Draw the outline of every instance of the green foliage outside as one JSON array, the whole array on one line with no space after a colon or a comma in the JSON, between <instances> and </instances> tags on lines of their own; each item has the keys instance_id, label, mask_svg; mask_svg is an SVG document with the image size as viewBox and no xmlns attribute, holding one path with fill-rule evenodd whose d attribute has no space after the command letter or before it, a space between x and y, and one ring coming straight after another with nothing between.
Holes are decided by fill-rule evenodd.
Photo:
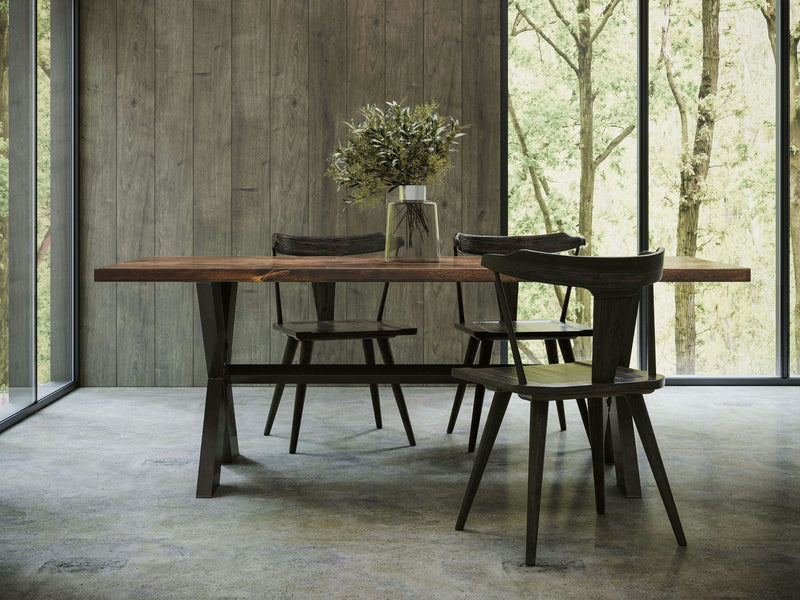
<instances>
[{"instance_id":1,"label":"green foliage outside","mask_svg":"<svg viewBox=\"0 0 800 600\"><path fill-rule=\"evenodd\" d=\"M37 166L36 214L37 280L37 380L41 383L50 380L50 256L49 249L50 225L50 2L39 1L37 5ZM0 280L0 303L3 307L0 325L3 331L4 352L0 367L0 393L8 390L8 353L11 343L8 339L8 321L15 316L9 314L8 305L8 251L9 237L13 237L14 231L8 231L9 207L9 113L8 39L10 32L8 26L9 2L0 0L0 83L3 91L0 95L0 226L0 272L3 276Z\"/></svg>"},{"instance_id":2,"label":"green foliage outside","mask_svg":"<svg viewBox=\"0 0 800 600\"><path fill-rule=\"evenodd\" d=\"M698 256L752 267L752 283L698 284L695 299L697 327L697 374L775 374L775 65L763 16L753 0L722 0L720 16L720 66L719 91L713 98L716 121L709 175L704 187L698 234ZM588 5L593 27L607 19L601 33L594 39L592 65L594 156L598 156L636 121L636 86L637 26L636 3L629 0L589 6L588 2L522 0L509 3L509 231L515 234L540 233L549 229L578 234L581 107L575 65L575 29L563 24L580 22L575 6ZM687 156L682 151L678 113L660 55L665 2L650 2L650 179L650 246L675 254L681 161ZM630 254L636 251L637 176L636 130L630 131L598 166L594 188L591 240L593 254ZM702 37L699 1L672 0L669 37L676 82L689 104L689 114L696 115ZM675 373L676 359L673 337L675 314L671 285L656 285L657 358L660 372ZM552 289L544 286L523 290L521 317L549 317L558 312L558 300Z\"/></svg>"}]
</instances>

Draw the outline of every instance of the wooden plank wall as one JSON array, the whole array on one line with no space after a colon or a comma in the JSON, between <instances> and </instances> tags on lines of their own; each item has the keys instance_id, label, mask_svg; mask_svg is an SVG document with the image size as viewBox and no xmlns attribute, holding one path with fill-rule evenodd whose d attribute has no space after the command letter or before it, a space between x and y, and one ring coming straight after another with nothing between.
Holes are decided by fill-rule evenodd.
<instances>
[{"instance_id":1,"label":"wooden plank wall","mask_svg":"<svg viewBox=\"0 0 800 600\"><path fill-rule=\"evenodd\" d=\"M429 188L429 197L438 203L443 252L449 253L454 232L499 233L500 219L500 3L460 0L82 0L80 18L80 377L82 385L199 385L205 383L194 289L188 284L95 284L91 278L95 267L145 255L268 255L271 233L350 234L384 230L385 208L344 211L334 183L324 175L327 157L345 133L343 122L357 117L362 105L404 99L409 103L438 101L441 111L471 125L444 185ZM421 334L396 345L397 361L458 361L465 342L451 327L455 317L455 286L439 284L404 284L391 290L388 317L417 324ZM281 356L283 340L269 331L274 311L271 285L240 285L233 359L260 362ZM372 314L379 291L359 285L340 290L340 315ZM302 314L311 314L307 291L300 286L285 292ZM469 294L473 309L493 308L490 291ZM342 356L343 346L320 352L323 361ZM345 350L354 360L360 360L360 347Z\"/></svg>"}]
</instances>

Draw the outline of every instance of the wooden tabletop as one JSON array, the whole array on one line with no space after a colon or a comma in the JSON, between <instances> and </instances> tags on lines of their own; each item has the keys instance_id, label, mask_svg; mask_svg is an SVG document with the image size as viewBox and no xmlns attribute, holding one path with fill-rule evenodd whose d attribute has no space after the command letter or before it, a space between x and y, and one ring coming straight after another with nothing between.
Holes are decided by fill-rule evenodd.
<instances>
[{"instance_id":1,"label":"wooden tabletop","mask_svg":"<svg viewBox=\"0 0 800 600\"><path fill-rule=\"evenodd\" d=\"M285 282L294 281L337 282L372 281L418 282L493 281L492 272L480 265L480 256L443 257L435 263L387 262L380 256L358 257L148 257L95 269L95 281L100 282ZM663 282L750 282L750 269L697 258L667 256L664 261Z\"/></svg>"}]
</instances>

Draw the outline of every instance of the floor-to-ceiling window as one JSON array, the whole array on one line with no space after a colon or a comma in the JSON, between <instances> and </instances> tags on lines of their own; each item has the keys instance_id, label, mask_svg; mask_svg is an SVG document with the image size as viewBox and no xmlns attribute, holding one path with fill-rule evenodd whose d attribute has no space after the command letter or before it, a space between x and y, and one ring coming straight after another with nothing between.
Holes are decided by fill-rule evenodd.
<instances>
[{"instance_id":1,"label":"floor-to-ceiling window","mask_svg":"<svg viewBox=\"0 0 800 600\"><path fill-rule=\"evenodd\" d=\"M630 254L637 249L638 226L645 222L648 247L664 246L669 254L696 256L751 267L751 283L667 284L655 286L658 370L669 375L705 376L720 381L731 376L779 376L788 348L779 342L782 327L790 320L792 373L798 373L797 347L800 327L796 298L797 272L792 264L792 285L782 290L778 285L780 241L796 235L795 250L800 244L800 210L793 196L791 224L780 226L776 175L778 171L776 97L775 0L756 3L737 0L614 0L600 3L587 0L521 0L508 2L508 233L535 233L561 230L585 236L591 254ZM527 314L551 313L559 299L551 288L541 287L526 292ZM797 39L791 37L790 81L797 84ZM586 298L578 297L572 317L589 322ZM790 295L795 317L781 321L780 299ZM798 131L797 110L790 111L791 132ZM643 189L646 202L636 204ZM796 16L798 1L791 1Z\"/></svg>"},{"instance_id":2,"label":"floor-to-ceiling window","mask_svg":"<svg viewBox=\"0 0 800 600\"><path fill-rule=\"evenodd\" d=\"M74 0L0 0L0 430L69 390L75 384L74 228Z\"/></svg>"}]
</instances>

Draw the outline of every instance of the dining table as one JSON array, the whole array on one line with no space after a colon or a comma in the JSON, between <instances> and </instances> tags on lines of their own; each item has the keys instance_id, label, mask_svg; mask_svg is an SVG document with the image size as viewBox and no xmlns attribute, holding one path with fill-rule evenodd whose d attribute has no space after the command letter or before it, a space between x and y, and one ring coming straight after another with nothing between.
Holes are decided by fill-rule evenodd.
<instances>
[{"instance_id":1,"label":"dining table","mask_svg":"<svg viewBox=\"0 0 800 600\"><path fill-rule=\"evenodd\" d=\"M197 497L212 497L220 482L221 464L234 462L239 453L238 439L232 389L233 384L277 384L281 383L332 384L378 383L385 384L456 384L451 371L463 364L319 364L310 369L301 365L235 363L231 361L236 310L237 283L247 282L493 282L494 273L481 265L480 256L460 256L442 257L436 262L387 261L381 256L304 257L234 256L159 256L142 258L97 268L94 272L95 282L184 282L195 284L206 360L207 380L196 493ZM633 423L625 403L609 399L609 416L612 454L607 458L615 464L617 483L628 497L641 496ZM666 256L660 282L745 282L751 280L749 268L698 258ZM650 318L647 336L654 339L654 325ZM655 355L650 352L650 368L655 369ZM649 305L652 317L652 288L649 292Z\"/></svg>"}]
</instances>

